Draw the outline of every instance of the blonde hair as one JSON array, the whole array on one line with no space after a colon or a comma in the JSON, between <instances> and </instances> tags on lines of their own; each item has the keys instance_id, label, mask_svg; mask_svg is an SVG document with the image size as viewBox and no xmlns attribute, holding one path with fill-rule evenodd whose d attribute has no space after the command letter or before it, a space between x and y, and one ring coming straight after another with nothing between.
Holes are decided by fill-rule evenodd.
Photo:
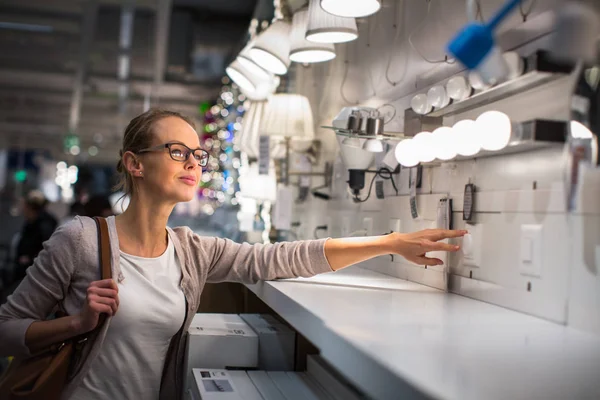
<instances>
[{"instance_id":1,"label":"blonde hair","mask_svg":"<svg viewBox=\"0 0 600 400\"><path fill-rule=\"evenodd\" d=\"M176 117L182 119L195 129L195 124L191 119L177 112L158 108L153 108L132 119L125 130L123 138L122 148L119 152L119 160L116 167L119 177L118 183L114 187L115 191L123 190L126 196L131 196L134 191L134 180L123 164L123 154L128 151L136 154L141 150L151 146L154 133L153 130L154 124L164 118L171 117Z\"/></svg>"}]
</instances>

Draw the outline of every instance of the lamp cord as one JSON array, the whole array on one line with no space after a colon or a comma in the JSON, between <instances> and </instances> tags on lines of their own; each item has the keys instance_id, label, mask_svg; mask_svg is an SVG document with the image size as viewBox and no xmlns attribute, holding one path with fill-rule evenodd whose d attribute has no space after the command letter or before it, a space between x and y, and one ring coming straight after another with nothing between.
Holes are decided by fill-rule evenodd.
<instances>
[{"instance_id":1,"label":"lamp cord","mask_svg":"<svg viewBox=\"0 0 600 400\"><path fill-rule=\"evenodd\" d=\"M394 173L387 168L383 167L376 171L371 181L369 186L369 190L366 199L361 199L355 195L353 200L357 203L363 203L367 201L370 197L375 179L378 176L385 180L391 180L393 186L397 196L399 193L396 185L393 179Z\"/></svg>"},{"instance_id":2,"label":"lamp cord","mask_svg":"<svg viewBox=\"0 0 600 400\"><path fill-rule=\"evenodd\" d=\"M401 76L401 79L396 82L392 81L389 76L389 72L394 54L391 50L386 69L385 77L387 81L390 85L395 86L403 81L406 76L407 69L408 57L404 57L404 65L403 72ZM399 38L401 30L397 20L398 18L398 2L395 3L394 22L394 27L396 31L396 34L392 43L392 50L395 46L398 38ZM400 0L401 4L400 10L404 10L404 0Z\"/></svg>"},{"instance_id":3,"label":"lamp cord","mask_svg":"<svg viewBox=\"0 0 600 400\"><path fill-rule=\"evenodd\" d=\"M532 0L530 4L529 8L526 12L523 7L523 3L527 0L522 0L519 4L519 11L521 16L523 20L523 22L527 22L527 20L529 16L532 12L536 4L537 0Z\"/></svg>"},{"instance_id":4,"label":"lamp cord","mask_svg":"<svg viewBox=\"0 0 600 400\"><path fill-rule=\"evenodd\" d=\"M408 41L413 50L426 62L432 64L438 64L442 63L451 64L455 64L456 60L454 59L450 61L447 54L446 54L442 60L431 60L424 56L414 44L412 40L413 34L420 29L427 19L429 15L431 7L431 0L425 0L427 4L427 8L426 15L416 28L411 32L408 38Z\"/></svg>"}]
</instances>

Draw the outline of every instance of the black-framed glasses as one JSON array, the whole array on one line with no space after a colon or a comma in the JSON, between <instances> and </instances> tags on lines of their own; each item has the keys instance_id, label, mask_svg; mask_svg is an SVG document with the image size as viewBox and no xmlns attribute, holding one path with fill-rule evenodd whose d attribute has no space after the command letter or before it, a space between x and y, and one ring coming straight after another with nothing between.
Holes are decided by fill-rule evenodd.
<instances>
[{"instance_id":1,"label":"black-framed glasses","mask_svg":"<svg viewBox=\"0 0 600 400\"><path fill-rule=\"evenodd\" d=\"M166 148L169 150L170 157L174 160L180 162L185 162L188 160L190 155L192 155L200 167L204 167L208 164L209 154L206 150L199 148L193 150L182 143L176 142L167 143L140 150L137 153L153 152L162 150Z\"/></svg>"}]
</instances>

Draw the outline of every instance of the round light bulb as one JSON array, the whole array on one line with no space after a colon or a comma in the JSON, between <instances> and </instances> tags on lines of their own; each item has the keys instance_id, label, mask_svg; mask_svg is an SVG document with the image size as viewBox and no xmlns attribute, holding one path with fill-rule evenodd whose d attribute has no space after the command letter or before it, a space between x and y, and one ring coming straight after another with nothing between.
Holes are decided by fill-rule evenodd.
<instances>
[{"instance_id":1,"label":"round light bulb","mask_svg":"<svg viewBox=\"0 0 600 400\"><path fill-rule=\"evenodd\" d=\"M478 91L485 90L491 87L491 85L485 83L482 79L480 75L475 71L471 71L468 76L469 84L470 82L471 87Z\"/></svg>"},{"instance_id":2,"label":"round light bulb","mask_svg":"<svg viewBox=\"0 0 600 400\"><path fill-rule=\"evenodd\" d=\"M416 166L419 162L417 155L417 153L414 148L412 139L406 139L398 143L395 150L395 155L397 160L402 166L410 168Z\"/></svg>"},{"instance_id":3,"label":"round light bulb","mask_svg":"<svg viewBox=\"0 0 600 400\"><path fill-rule=\"evenodd\" d=\"M442 126L433 131L433 139L435 143L436 158L445 161L449 160L456 157L457 153L456 148L455 135L453 129L449 127Z\"/></svg>"},{"instance_id":4,"label":"round light bulb","mask_svg":"<svg viewBox=\"0 0 600 400\"><path fill-rule=\"evenodd\" d=\"M321 0L321 5L322 9L329 13L337 16L351 18L349 17L357 18L369 16L377 12L381 7L381 2L378 0Z\"/></svg>"},{"instance_id":5,"label":"round light bulb","mask_svg":"<svg viewBox=\"0 0 600 400\"><path fill-rule=\"evenodd\" d=\"M477 126L476 122L472 120L467 119L457 122L453 127L456 143L456 149L458 154L464 156L472 156L477 154L481 149L481 144L479 138Z\"/></svg>"},{"instance_id":6,"label":"round light bulb","mask_svg":"<svg viewBox=\"0 0 600 400\"><path fill-rule=\"evenodd\" d=\"M592 139L593 135L591 131L585 126L579 122L577 121L572 120L571 122L570 120L570 128L571 136L576 139Z\"/></svg>"},{"instance_id":7,"label":"round light bulb","mask_svg":"<svg viewBox=\"0 0 600 400\"><path fill-rule=\"evenodd\" d=\"M419 133L412 139L413 143L413 148L415 148L419 161L425 163L432 162L436 157L435 142L432 133L427 131L424 131Z\"/></svg>"},{"instance_id":8,"label":"round light bulb","mask_svg":"<svg viewBox=\"0 0 600 400\"><path fill-rule=\"evenodd\" d=\"M437 109L445 107L450 103L450 99L448 96L444 87L439 85L434 87L430 88L427 94L428 103Z\"/></svg>"},{"instance_id":9,"label":"round light bulb","mask_svg":"<svg viewBox=\"0 0 600 400\"><path fill-rule=\"evenodd\" d=\"M471 93L471 86L463 76L457 76L452 78L447 82L446 86L446 90L449 97L454 100L459 101L463 100L469 97Z\"/></svg>"},{"instance_id":10,"label":"round light bulb","mask_svg":"<svg viewBox=\"0 0 600 400\"><path fill-rule=\"evenodd\" d=\"M511 80L521 76L524 70L524 62L522 58L521 58L519 54L513 51L510 51L503 53L503 57L508 67L509 72L508 79Z\"/></svg>"},{"instance_id":11,"label":"round light bulb","mask_svg":"<svg viewBox=\"0 0 600 400\"><path fill-rule=\"evenodd\" d=\"M480 133L481 137L481 145L483 149L490 151L497 151L506 147L510 141L512 132L512 127L510 119L506 114L498 111L487 111L479 116L476 121L477 125L477 129Z\"/></svg>"},{"instance_id":12,"label":"round light bulb","mask_svg":"<svg viewBox=\"0 0 600 400\"><path fill-rule=\"evenodd\" d=\"M418 94L411 99L411 107L415 113L420 114L425 114L429 113L432 109L432 105L428 102L428 98L426 94Z\"/></svg>"}]
</instances>

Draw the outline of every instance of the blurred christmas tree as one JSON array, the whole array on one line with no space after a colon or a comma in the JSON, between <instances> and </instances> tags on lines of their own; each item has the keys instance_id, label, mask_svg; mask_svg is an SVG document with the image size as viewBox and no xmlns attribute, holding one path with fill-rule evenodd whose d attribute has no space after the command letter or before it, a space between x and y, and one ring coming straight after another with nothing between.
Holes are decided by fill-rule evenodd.
<instances>
[{"instance_id":1,"label":"blurred christmas tree","mask_svg":"<svg viewBox=\"0 0 600 400\"><path fill-rule=\"evenodd\" d=\"M210 155L209 163L204 169L198 189L198 199L201 206L201 212L208 215L212 215L216 209L222 206L237 206L238 202L235 194L239 191L238 176L238 170L240 166L240 150L234 143L234 137L240 131L242 118L245 110L243 104L246 99L235 84L231 83L228 77L224 77L220 95L218 99L212 104L205 102L199 106L200 116L202 120L202 126L198 127L198 131L202 148L206 149Z\"/></svg>"}]
</instances>

